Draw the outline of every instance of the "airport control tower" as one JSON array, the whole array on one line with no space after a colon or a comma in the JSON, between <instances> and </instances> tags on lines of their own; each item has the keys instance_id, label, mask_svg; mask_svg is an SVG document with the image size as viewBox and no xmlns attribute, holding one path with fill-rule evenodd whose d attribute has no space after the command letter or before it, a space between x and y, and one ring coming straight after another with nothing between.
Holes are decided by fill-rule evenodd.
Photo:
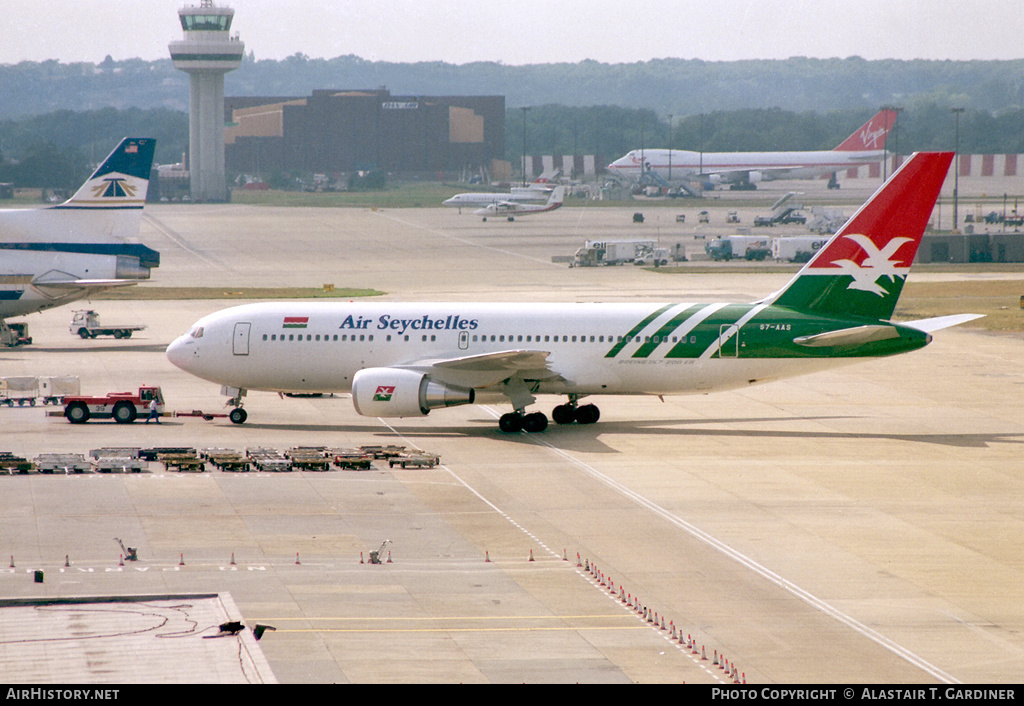
<instances>
[{"instance_id":1,"label":"airport control tower","mask_svg":"<svg viewBox=\"0 0 1024 706\"><path fill-rule=\"evenodd\" d=\"M214 6L212 0L203 0L198 7L185 7L178 12L185 39L168 44L174 67L190 74L190 127L189 160L191 199L202 202L226 201L228 196L225 171L224 118L224 74L239 67L243 58L244 44L236 37L229 36L234 12L232 8Z\"/></svg>"}]
</instances>

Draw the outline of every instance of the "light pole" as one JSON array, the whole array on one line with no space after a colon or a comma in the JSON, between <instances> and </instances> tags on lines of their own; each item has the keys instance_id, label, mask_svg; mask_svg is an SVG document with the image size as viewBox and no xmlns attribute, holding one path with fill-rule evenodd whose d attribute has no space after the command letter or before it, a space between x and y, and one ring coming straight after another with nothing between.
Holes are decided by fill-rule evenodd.
<instances>
[{"instance_id":1,"label":"light pole","mask_svg":"<svg viewBox=\"0 0 1024 706\"><path fill-rule=\"evenodd\" d=\"M955 114L956 118L955 125L955 148L954 152L955 156L953 202L953 231L958 231L958 189L959 165L959 124L960 114L964 112L965 108L959 108L952 108L951 112Z\"/></svg>"},{"instance_id":2,"label":"light pole","mask_svg":"<svg viewBox=\"0 0 1024 706\"><path fill-rule=\"evenodd\" d=\"M525 106L521 108L523 115L522 125L523 135L523 157L522 162L523 186L526 186L526 157L527 153L526 132L526 127L527 113L530 109L530 107Z\"/></svg>"},{"instance_id":3,"label":"light pole","mask_svg":"<svg viewBox=\"0 0 1024 706\"><path fill-rule=\"evenodd\" d=\"M668 180L671 184L672 172L672 146L673 118L672 114L669 114L668 119L669 130L668 147Z\"/></svg>"}]
</instances>

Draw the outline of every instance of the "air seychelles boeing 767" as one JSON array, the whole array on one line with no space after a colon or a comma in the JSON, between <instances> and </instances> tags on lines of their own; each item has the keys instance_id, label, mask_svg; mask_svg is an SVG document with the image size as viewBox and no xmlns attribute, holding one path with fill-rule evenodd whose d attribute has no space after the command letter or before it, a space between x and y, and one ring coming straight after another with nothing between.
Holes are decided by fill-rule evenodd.
<instances>
[{"instance_id":1,"label":"air seychelles boeing 767","mask_svg":"<svg viewBox=\"0 0 1024 706\"><path fill-rule=\"evenodd\" d=\"M541 432L549 421L542 411L527 412L538 395L562 395L568 399L551 413L556 424L597 422L599 408L579 401L599 395L669 395L733 389L831 368L838 365L916 350L931 342L930 332L975 318L967 314L898 324L889 321L951 162L951 153L923 153L912 156L782 290L754 303L548 304L494 303L259 303L230 308L202 318L167 348L171 363L199 377L223 385L233 404L232 422L246 421L240 401L247 390L290 392L350 392L358 414L380 417L420 417L437 408L491 401L510 403L513 410L499 418L502 432Z\"/></svg>"}]
</instances>

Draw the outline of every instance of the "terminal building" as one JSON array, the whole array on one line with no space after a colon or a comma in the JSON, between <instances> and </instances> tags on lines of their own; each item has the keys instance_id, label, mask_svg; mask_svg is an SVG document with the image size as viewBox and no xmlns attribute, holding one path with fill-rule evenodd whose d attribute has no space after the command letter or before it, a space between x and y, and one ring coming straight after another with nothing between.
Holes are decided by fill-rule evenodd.
<instances>
[{"instance_id":1,"label":"terminal building","mask_svg":"<svg viewBox=\"0 0 1024 706\"><path fill-rule=\"evenodd\" d=\"M289 172L333 174L375 170L402 176L437 179L439 175L455 175L483 170L490 174L505 157L505 96L394 96L384 88L369 90L317 90L307 97L225 97L226 116L230 116L225 132L225 162L228 173L255 175Z\"/></svg>"}]
</instances>

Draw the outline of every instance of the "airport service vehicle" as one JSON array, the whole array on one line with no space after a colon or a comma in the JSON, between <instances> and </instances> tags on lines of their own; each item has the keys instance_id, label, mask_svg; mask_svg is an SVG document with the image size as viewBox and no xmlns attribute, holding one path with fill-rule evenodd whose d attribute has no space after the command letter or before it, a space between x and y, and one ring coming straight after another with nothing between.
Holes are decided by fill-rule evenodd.
<instances>
[{"instance_id":1,"label":"airport service vehicle","mask_svg":"<svg viewBox=\"0 0 1024 706\"><path fill-rule=\"evenodd\" d=\"M149 403L155 399L157 403L157 412L164 413L164 400L160 387L142 386L135 392L118 392L99 397L85 396L66 396L64 415L68 421L74 424L81 424L93 419L106 419L113 418L118 424L129 424L135 421L139 415L147 416Z\"/></svg>"},{"instance_id":2,"label":"airport service vehicle","mask_svg":"<svg viewBox=\"0 0 1024 706\"><path fill-rule=\"evenodd\" d=\"M723 260L728 261L734 258L740 258L748 260L763 260L771 256L771 239L759 236L732 235L717 237L705 243L705 252L715 261Z\"/></svg>"},{"instance_id":3,"label":"airport service vehicle","mask_svg":"<svg viewBox=\"0 0 1024 706\"><path fill-rule=\"evenodd\" d=\"M148 138L125 138L68 201L55 206L36 209L0 210L0 343L10 346L22 342L5 319L48 309L82 299L105 289L136 284L149 278L151 269L159 266L159 253L137 242L156 142Z\"/></svg>"},{"instance_id":4,"label":"airport service vehicle","mask_svg":"<svg viewBox=\"0 0 1024 706\"><path fill-rule=\"evenodd\" d=\"M130 338L134 332L146 329L146 324L101 325L99 314L93 310L75 310L69 329L71 333L79 335L83 339L95 338L99 336L112 336L117 339Z\"/></svg>"},{"instance_id":5,"label":"airport service vehicle","mask_svg":"<svg viewBox=\"0 0 1024 706\"><path fill-rule=\"evenodd\" d=\"M713 184L727 184L738 190L755 189L758 182L780 179L810 179L832 174L829 188L837 188L836 172L860 166L879 163L885 159L885 141L895 122L897 114L896 110L882 110L832 150L791 152L703 152L661 149L643 149L633 150L606 166L607 171L618 179L631 183L639 183L645 176L654 175L670 183L686 182L699 177Z\"/></svg>"},{"instance_id":6,"label":"airport service vehicle","mask_svg":"<svg viewBox=\"0 0 1024 706\"><path fill-rule=\"evenodd\" d=\"M647 248L639 251L633 262L636 265L657 266L664 266L668 264L670 259L669 248L658 247L656 248Z\"/></svg>"},{"instance_id":7,"label":"airport service vehicle","mask_svg":"<svg viewBox=\"0 0 1024 706\"><path fill-rule=\"evenodd\" d=\"M897 323L890 320L953 157L952 153L914 154L782 289L756 301L743 303L669 302L568 303L272 302L237 306L204 316L167 348L169 362L198 377L219 384L236 407L249 389L277 392L350 392L357 414L373 417L424 417L434 409L488 402L512 404L497 424L503 432L541 432L549 426L544 412L526 412L540 394L565 396L568 400L553 409L555 423L591 425L601 417L597 405L578 403L589 396L700 394L735 389L920 349L932 341L932 332L978 317L968 314Z\"/></svg>"},{"instance_id":8,"label":"airport service vehicle","mask_svg":"<svg viewBox=\"0 0 1024 706\"><path fill-rule=\"evenodd\" d=\"M32 343L32 338L28 335L29 325L24 322L6 322L0 318L0 344L9 347L15 347L21 345L27 345Z\"/></svg>"},{"instance_id":9,"label":"airport service vehicle","mask_svg":"<svg viewBox=\"0 0 1024 706\"><path fill-rule=\"evenodd\" d=\"M619 241L589 240L574 254L573 267L583 267L607 265L620 265L636 262L637 258L653 252L657 247L656 240L627 240Z\"/></svg>"},{"instance_id":10,"label":"airport service vehicle","mask_svg":"<svg viewBox=\"0 0 1024 706\"><path fill-rule=\"evenodd\" d=\"M789 237L781 237L773 239L771 245L771 255L773 259L794 262L808 262L816 252L828 242L829 236L791 236Z\"/></svg>"},{"instance_id":11,"label":"airport service vehicle","mask_svg":"<svg viewBox=\"0 0 1024 706\"><path fill-rule=\"evenodd\" d=\"M62 404L67 395L78 395L80 391L80 384L78 376L12 376L0 378L0 404L12 407L16 404L20 406L35 406L40 400L44 405L53 404Z\"/></svg>"}]
</instances>

